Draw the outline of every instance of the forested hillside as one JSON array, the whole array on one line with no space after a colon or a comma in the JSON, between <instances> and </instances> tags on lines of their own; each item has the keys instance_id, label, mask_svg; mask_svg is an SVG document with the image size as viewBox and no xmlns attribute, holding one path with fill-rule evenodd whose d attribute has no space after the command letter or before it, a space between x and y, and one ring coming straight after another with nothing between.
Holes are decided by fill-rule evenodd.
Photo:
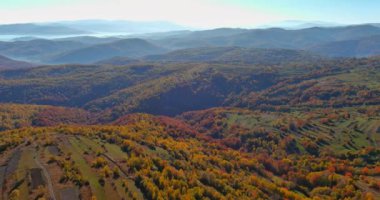
<instances>
[{"instance_id":1,"label":"forested hillside","mask_svg":"<svg viewBox=\"0 0 380 200\"><path fill-rule=\"evenodd\" d=\"M43 163L44 168L53 174L52 183L59 194L80 193L81 198L114 199L128 198L137 199L181 199L185 198L234 199L280 199L284 198L293 199L329 198L374 199L379 198L378 181L379 172L378 160L380 152L376 146L379 144L378 127L380 118L378 106L358 109L327 109L319 111L282 113L253 111L241 109L221 108L183 114L178 119L141 114L134 114L123 117L111 125L101 126L65 126L46 128L32 128L3 132L1 139L3 160L9 158L13 164L6 165L6 188L23 179L23 173L13 174L18 170L22 170ZM26 182L21 182L17 189L11 190L10 196L24 193L27 189ZM31 192L32 196L50 196L49 192L42 190ZM10 189L5 189L2 194L6 197Z\"/></svg>"},{"instance_id":2,"label":"forested hillside","mask_svg":"<svg viewBox=\"0 0 380 200\"><path fill-rule=\"evenodd\" d=\"M367 59L346 59L321 61L317 60L288 62L283 64L267 64L263 63L258 65L244 64L190 63L146 63L132 64L125 66L110 66L94 65L82 66L70 65L53 67L49 66L22 70L16 70L0 72L0 88L1 102L8 103L46 104L51 105L81 107L91 111L105 111L113 119L132 112L144 112L153 114L176 115L186 111L196 110L219 106L233 106L266 109L301 107L324 107L328 106L339 107L363 105L379 105L379 58L369 58Z\"/></svg>"},{"instance_id":3,"label":"forested hillside","mask_svg":"<svg viewBox=\"0 0 380 200\"><path fill-rule=\"evenodd\" d=\"M25 200L29 199L86 200L129 199L136 200L200 200L271 199L304 200L340 199L365 200L380 200L380 57L365 57L377 53L375 40L380 32L375 24L337 27L288 30L278 28L268 29L220 29L200 31L185 31L144 35L139 38L78 36L51 40L26 38L11 42L0 42L0 53L29 60L38 60L41 67L0 57L0 199ZM45 63L64 63L58 66Z\"/></svg>"}]
</instances>

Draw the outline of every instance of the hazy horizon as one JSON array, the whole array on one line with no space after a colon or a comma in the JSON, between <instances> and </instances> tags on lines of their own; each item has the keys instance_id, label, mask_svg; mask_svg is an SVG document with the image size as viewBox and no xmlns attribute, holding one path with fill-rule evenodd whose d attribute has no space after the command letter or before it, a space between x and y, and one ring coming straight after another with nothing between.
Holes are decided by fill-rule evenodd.
<instances>
[{"instance_id":1,"label":"hazy horizon","mask_svg":"<svg viewBox=\"0 0 380 200\"><path fill-rule=\"evenodd\" d=\"M25 0L4 0L0 2L0 24L24 23L47 22L81 20L90 20L94 19L105 20L151 21L162 21L174 23L186 27L199 28L237 27L246 28L250 28L263 25L285 21L293 20L309 22L318 21L341 24L350 24L373 23L378 21L378 13L376 8L380 7L380 2L376 2L368 0L361 1L347 0L346 1L340 0L330 1L326 0L312 1L290 0L281 1L277 0L257 0L253 1L249 0L196 0L188 1L162 0L156 1L142 0L138 1L126 0L39 0L32 1Z\"/></svg>"}]
</instances>

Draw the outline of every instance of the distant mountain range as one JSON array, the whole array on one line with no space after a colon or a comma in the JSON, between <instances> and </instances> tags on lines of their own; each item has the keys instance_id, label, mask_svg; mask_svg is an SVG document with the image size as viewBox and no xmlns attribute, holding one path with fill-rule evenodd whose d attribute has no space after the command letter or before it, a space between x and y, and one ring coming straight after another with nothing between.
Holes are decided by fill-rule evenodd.
<instances>
[{"instance_id":1,"label":"distant mountain range","mask_svg":"<svg viewBox=\"0 0 380 200\"><path fill-rule=\"evenodd\" d=\"M164 39L157 40L156 43L165 47L178 49L194 47L217 46L239 46L244 47L269 48L304 49L316 45L337 41L348 40L377 35L380 35L380 28L370 25L360 25L356 26L337 27L327 28L319 28L319 27L296 30L287 30L279 28L261 29L218 29L203 31L197 31L178 36L168 37Z\"/></svg>"},{"instance_id":2,"label":"distant mountain range","mask_svg":"<svg viewBox=\"0 0 380 200\"><path fill-rule=\"evenodd\" d=\"M312 21L292 20L284 20L286 21L281 21L267 24L258 26L257 28L277 28L292 29L296 30L297 29L302 29L316 27L329 27L346 26L343 24L336 23L332 22L318 21Z\"/></svg>"},{"instance_id":3,"label":"distant mountain range","mask_svg":"<svg viewBox=\"0 0 380 200\"><path fill-rule=\"evenodd\" d=\"M87 31L73 28L63 26L58 24L57 25L53 25L47 24L43 25L37 24L28 23L24 24L18 24L0 25L0 35L31 35L29 36L38 35L69 35L84 34L88 34L91 32Z\"/></svg>"},{"instance_id":4,"label":"distant mountain range","mask_svg":"<svg viewBox=\"0 0 380 200\"><path fill-rule=\"evenodd\" d=\"M97 62L104 59L107 59L118 56L136 57L140 57L153 54L157 54L162 53L168 51L165 49L160 47L141 39L125 39L109 43L96 45L67 52L57 56L49 60L49 63L90 63Z\"/></svg>"},{"instance_id":5,"label":"distant mountain range","mask_svg":"<svg viewBox=\"0 0 380 200\"><path fill-rule=\"evenodd\" d=\"M315 46L310 48L310 50L319 54L334 57L363 57L376 55L380 55L380 34L375 36L365 37L363 38L350 40L338 41L333 42L325 44Z\"/></svg>"},{"instance_id":6,"label":"distant mountain range","mask_svg":"<svg viewBox=\"0 0 380 200\"><path fill-rule=\"evenodd\" d=\"M186 29L185 27L168 22L161 21L153 22L142 22L119 20L112 21L110 20L79 20L77 21L67 21L44 23L35 23L13 24L0 25L0 35L40 36L53 35L62 35L60 36L69 35L89 35L106 33L111 34L119 34L123 35L132 34L139 34L143 33L162 32L173 31Z\"/></svg>"},{"instance_id":7,"label":"distant mountain range","mask_svg":"<svg viewBox=\"0 0 380 200\"><path fill-rule=\"evenodd\" d=\"M172 23L164 21L138 21L116 20L80 20L76 21L65 21L49 23L48 25L55 25L67 27L75 29L86 30L95 33L111 33L130 34L159 32L163 32L180 30L184 30L189 28Z\"/></svg>"},{"instance_id":8,"label":"distant mountain range","mask_svg":"<svg viewBox=\"0 0 380 200\"><path fill-rule=\"evenodd\" d=\"M72 41L58 41L42 39L35 40L26 41L6 42L0 42L0 54L16 59L29 61L36 62L42 62L44 59L59 53L79 48L86 46L86 45L80 42Z\"/></svg>"},{"instance_id":9,"label":"distant mountain range","mask_svg":"<svg viewBox=\"0 0 380 200\"><path fill-rule=\"evenodd\" d=\"M155 61L184 61L201 61L205 59L209 62L219 60L229 62L235 58L240 61L246 56L243 60L255 63L251 57L261 60L267 58L259 58L259 49L279 49L280 55L284 55L284 49L306 51L312 54L329 57L365 57L379 54L380 27L375 24L365 24L363 25L332 27L317 27L294 30L289 30L280 28L258 29L242 29L224 28L200 31L177 31L161 33L135 34L129 38L125 36L102 37L86 36L68 37L57 39L36 39L32 37L23 37L11 42L0 42L0 54L14 59L43 64L60 64L75 63L80 64L99 63L120 63L133 61L141 59ZM213 57L214 51L221 51L225 51L221 57ZM160 54L165 54L171 51L175 52L166 55L158 56ZM220 59L226 56L231 56L226 59ZM253 48L255 52L248 52Z\"/></svg>"},{"instance_id":10,"label":"distant mountain range","mask_svg":"<svg viewBox=\"0 0 380 200\"><path fill-rule=\"evenodd\" d=\"M103 37L85 36L77 36L75 37L69 37L57 39L54 40L57 41L71 41L78 42L91 45L101 44L113 42L123 39L119 37Z\"/></svg>"}]
</instances>

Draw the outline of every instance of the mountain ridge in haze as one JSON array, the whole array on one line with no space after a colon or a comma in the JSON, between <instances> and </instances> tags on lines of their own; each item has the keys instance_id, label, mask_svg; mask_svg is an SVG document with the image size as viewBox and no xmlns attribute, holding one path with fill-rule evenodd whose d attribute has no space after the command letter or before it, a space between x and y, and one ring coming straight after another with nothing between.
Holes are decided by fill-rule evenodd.
<instances>
[{"instance_id":1,"label":"mountain ridge in haze","mask_svg":"<svg viewBox=\"0 0 380 200\"><path fill-rule=\"evenodd\" d=\"M62 54L52 58L49 62L54 63L91 63L96 62L118 56L124 56L136 58L152 54L157 54L162 53L167 51L166 49L162 48L151 43L145 40L134 38L124 39L115 41L110 43L100 44L71 51L66 52Z\"/></svg>"},{"instance_id":2,"label":"mountain ridge in haze","mask_svg":"<svg viewBox=\"0 0 380 200\"><path fill-rule=\"evenodd\" d=\"M197 31L179 36L167 37L168 38L154 41L158 44L168 48L189 48L213 46L236 46L262 48L278 48L301 49L313 46L319 44L342 40L348 40L363 37L367 37L380 34L380 28L372 25L357 25L353 26L324 28L316 27L297 30L288 30L280 28L258 29L234 29L230 28L206 30L207 31Z\"/></svg>"},{"instance_id":3,"label":"mountain ridge in haze","mask_svg":"<svg viewBox=\"0 0 380 200\"><path fill-rule=\"evenodd\" d=\"M152 34L136 34L132 36L102 37L87 36L69 37L52 40L43 39L33 40L26 39L26 41L4 42L0 42L0 54L16 59L21 60L50 64L80 63L85 64L97 62L118 57L127 57L133 59L144 56L165 53L169 51L194 48L233 47L251 48L305 50L326 56L372 56L378 53L370 49L376 49L376 44L368 45L360 45L360 50L363 53L347 53L353 49L345 49L344 45L337 52L331 51L327 51L320 53L322 48L326 49L326 45L330 45L329 49L339 48L339 45L349 43L353 40L375 37L380 34L380 27L369 24L358 25L337 27L317 27L295 30L288 30L281 28L258 29L220 28L216 29L199 31L178 31ZM130 45L116 44L121 41L134 38L136 36L140 39L141 47L146 47L157 51L147 51L137 45ZM82 56L75 55L82 52ZM158 51L159 47L163 51ZM137 51L145 51L140 53Z\"/></svg>"},{"instance_id":4,"label":"mountain ridge in haze","mask_svg":"<svg viewBox=\"0 0 380 200\"><path fill-rule=\"evenodd\" d=\"M4 56L0 55L0 70L16 69L25 68L29 68L35 66L34 64L29 63L21 61L17 61Z\"/></svg>"},{"instance_id":5,"label":"mountain ridge in haze","mask_svg":"<svg viewBox=\"0 0 380 200\"><path fill-rule=\"evenodd\" d=\"M333 57L365 57L369 56L380 55L380 35L376 35L374 36L361 38L357 39L338 41L328 43L315 46L310 49L314 52L318 53L322 55Z\"/></svg>"},{"instance_id":6,"label":"mountain ridge in haze","mask_svg":"<svg viewBox=\"0 0 380 200\"><path fill-rule=\"evenodd\" d=\"M53 22L48 24L65 26L70 28L88 30L92 32L103 33L129 33L127 34L136 33L162 32L171 31L175 31L189 29L177 24L165 21L139 21L117 20L107 20L91 19L89 20L63 21Z\"/></svg>"},{"instance_id":7,"label":"mountain ridge in haze","mask_svg":"<svg viewBox=\"0 0 380 200\"><path fill-rule=\"evenodd\" d=\"M286 21L282 21L265 24L257 26L256 28L276 28L293 29L293 30L309 28L316 27L322 27L326 28L329 27L348 26L343 24L333 22L321 21L315 21L295 20L284 20Z\"/></svg>"},{"instance_id":8,"label":"mountain ridge in haze","mask_svg":"<svg viewBox=\"0 0 380 200\"><path fill-rule=\"evenodd\" d=\"M57 25L44 25L32 23L23 23L25 24L19 23L21 24L12 24L0 25L0 35L31 35L29 36L38 35L66 35L85 34L90 34L90 32L84 30L78 29Z\"/></svg>"},{"instance_id":9,"label":"mountain ridge in haze","mask_svg":"<svg viewBox=\"0 0 380 200\"><path fill-rule=\"evenodd\" d=\"M46 58L58 53L79 48L86 46L86 45L80 42L72 41L58 41L43 39L37 39L35 40L26 41L4 42L0 42L0 54L7 56L7 57L16 58L20 60L30 61L37 62L42 62Z\"/></svg>"}]
</instances>

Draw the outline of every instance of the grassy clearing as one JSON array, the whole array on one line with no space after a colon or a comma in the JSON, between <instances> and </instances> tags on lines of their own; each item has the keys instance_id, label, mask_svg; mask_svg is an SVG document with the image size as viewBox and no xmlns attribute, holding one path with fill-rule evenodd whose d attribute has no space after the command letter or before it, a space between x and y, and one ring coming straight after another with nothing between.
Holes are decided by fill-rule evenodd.
<instances>
[{"instance_id":1,"label":"grassy clearing","mask_svg":"<svg viewBox=\"0 0 380 200\"><path fill-rule=\"evenodd\" d=\"M120 147L114 144L104 143L98 139L93 138L92 141L91 139L81 136L77 138L71 138L70 141L74 141L75 145L83 151L88 151L89 148L95 153L99 152L103 153L107 150L107 154L111 156L114 160L121 160L129 158L126 153L122 151ZM123 183L119 177L119 180L114 181L115 183L115 188L112 187L110 180L106 180L104 187L102 188L106 199L119 199L122 197L129 199L128 195L125 190L122 186ZM141 192L135 185L133 180L128 179L126 187L128 187L128 190L132 192L137 199L143 199L143 196ZM85 178L89 175L84 174ZM100 146L104 144L104 148ZM97 181L97 179L93 181ZM95 186L98 187L100 186Z\"/></svg>"},{"instance_id":2,"label":"grassy clearing","mask_svg":"<svg viewBox=\"0 0 380 200\"><path fill-rule=\"evenodd\" d=\"M84 177L89 181L92 191L98 200L102 200L106 199L106 197L104 189L99 183L99 177L96 172L93 171L91 167L81 155L83 155L84 154L83 145L79 143L77 139L71 138L69 139L71 146L71 147L69 151L72 153L72 158L78 166L80 170Z\"/></svg>"},{"instance_id":3,"label":"grassy clearing","mask_svg":"<svg viewBox=\"0 0 380 200\"><path fill-rule=\"evenodd\" d=\"M77 137L79 138L81 143L83 144L81 145L85 145L89 148L96 153L96 152L100 152L103 153L104 151L104 150L101 146L101 142L97 139L90 139L86 137L80 136L81 137Z\"/></svg>"},{"instance_id":4,"label":"grassy clearing","mask_svg":"<svg viewBox=\"0 0 380 200\"><path fill-rule=\"evenodd\" d=\"M143 195L139 189L136 186L133 180L129 179L128 177L124 177L124 182L121 177L120 179L114 181L115 183L117 193L122 197L126 199L130 199L130 197L127 192L128 191L136 198L139 200L144 200ZM114 144L106 143L104 145L107 152L113 159L118 160L128 159L128 157L126 153L122 151L120 147ZM166 157L170 157L167 152L163 149L160 148L155 150L155 153L166 155ZM127 191L122 185L124 184L127 189Z\"/></svg>"},{"instance_id":5,"label":"grassy clearing","mask_svg":"<svg viewBox=\"0 0 380 200\"><path fill-rule=\"evenodd\" d=\"M122 151L120 147L114 144L106 143L104 144L106 151L107 149L107 153L112 156L112 158L116 159L117 160L127 159L127 154Z\"/></svg>"},{"instance_id":6,"label":"grassy clearing","mask_svg":"<svg viewBox=\"0 0 380 200\"><path fill-rule=\"evenodd\" d=\"M338 80L349 83L352 85L359 86L365 86L371 89L377 89L380 87L380 83L377 81L380 80L380 74L379 70L353 70L349 73L346 73L335 76Z\"/></svg>"}]
</instances>

